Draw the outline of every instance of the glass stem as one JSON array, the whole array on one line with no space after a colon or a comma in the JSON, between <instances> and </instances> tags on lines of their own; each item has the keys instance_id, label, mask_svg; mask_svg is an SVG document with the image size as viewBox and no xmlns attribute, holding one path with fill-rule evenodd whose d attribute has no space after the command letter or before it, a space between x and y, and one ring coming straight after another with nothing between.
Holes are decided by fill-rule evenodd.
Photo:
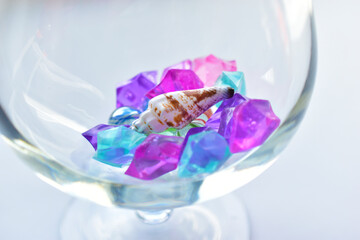
<instances>
[{"instance_id":1,"label":"glass stem","mask_svg":"<svg viewBox=\"0 0 360 240\"><path fill-rule=\"evenodd\" d=\"M157 224L163 223L168 220L173 210L169 209L165 209L167 210L155 211L136 211L136 214L138 218L139 218L141 222L152 225Z\"/></svg>"}]
</instances>

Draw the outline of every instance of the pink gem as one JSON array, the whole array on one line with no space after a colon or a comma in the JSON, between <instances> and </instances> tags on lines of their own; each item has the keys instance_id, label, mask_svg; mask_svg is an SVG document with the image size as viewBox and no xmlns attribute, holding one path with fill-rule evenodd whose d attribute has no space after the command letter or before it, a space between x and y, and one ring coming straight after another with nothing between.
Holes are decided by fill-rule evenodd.
<instances>
[{"instance_id":1,"label":"pink gem","mask_svg":"<svg viewBox=\"0 0 360 240\"><path fill-rule=\"evenodd\" d=\"M125 173L126 174L133 177L145 180L150 180L158 177L176 169L178 165L183 139L182 137L168 136L157 134L151 134L138 146L135 152L134 158L129 167Z\"/></svg>"},{"instance_id":2,"label":"pink gem","mask_svg":"<svg viewBox=\"0 0 360 240\"><path fill-rule=\"evenodd\" d=\"M219 58L213 55L210 55L204 58L198 58L194 60L194 71L205 84L206 87L213 86L217 79L221 74L224 71L237 71L236 62L235 60L230 61L226 61Z\"/></svg>"},{"instance_id":3,"label":"pink gem","mask_svg":"<svg viewBox=\"0 0 360 240\"><path fill-rule=\"evenodd\" d=\"M191 70L192 68L192 61L188 59L189 60L185 60L181 62L168 67L164 69L161 79L165 78L164 77L170 69L176 69Z\"/></svg>"},{"instance_id":4,"label":"pink gem","mask_svg":"<svg viewBox=\"0 0 360 240\"><path fill-rule=\"evenodd\" d=\"M146 95L150 99L154 97L164 93L185 90L197 89L205 87L203 83L195 73L191 70L170 69L160 83L148 92Z\"/></svg>"},{"instance_id":5,"label":"pink gem","mask_svg":"<svg viewBox=\"0 0 360 240\"><path fill-rule=\"evenodd\" d=\"M235 153L248 150L262 144L280 124L280 120L274 113L272 109L269 101L263 100L252 99L243 103L236 107L233 113L233 117L231 122L228 127L231 127L231 131L229 140L230 150L233 153Z\"/></svg>"}]
</instances>

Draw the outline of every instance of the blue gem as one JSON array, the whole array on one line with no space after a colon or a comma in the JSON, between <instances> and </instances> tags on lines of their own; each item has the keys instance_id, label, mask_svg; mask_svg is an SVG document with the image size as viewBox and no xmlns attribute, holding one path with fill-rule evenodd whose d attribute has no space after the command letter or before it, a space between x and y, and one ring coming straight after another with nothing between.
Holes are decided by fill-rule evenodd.
<instances>
[{"instance_id":1,"label":"blue gem","mask_svg":"<svg viewBox=\"0 0 360 240\"><path fill-rule=\"evenodd\" d=\"M178 173L180 177L190 177L201 174L206 173L211 173L216 171L231 155L228 144L224 137L220 135L214 131L203 131L189 136L187 142L183 142L186 144L181 157L179 165L179 171Z\"/></svg>"}]
</instances>

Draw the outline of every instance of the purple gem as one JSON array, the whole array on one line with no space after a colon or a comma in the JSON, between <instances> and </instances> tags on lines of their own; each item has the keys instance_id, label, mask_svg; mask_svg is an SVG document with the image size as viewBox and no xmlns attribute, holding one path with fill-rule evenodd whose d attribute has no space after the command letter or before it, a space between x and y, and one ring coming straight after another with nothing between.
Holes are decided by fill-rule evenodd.
<instances>
[{"instance_id":1,"label":"purple gem","mask_svg":"<svg viewBox=\"0 0 360 240\"><path fill-rule=\"evenodd\" d=\"M205 87L204 86L204 84L192 70L170 69L162 80L156 87L149 91L146 95L150 99L154 97L164 93L185 90L197 89Z\"/></svg>"},{"instance_id":2,"label":"purple gem","mask_svg":"<svg viewBox=\"0 0 360 240\"><path fill-rule=\"evenodd\" d=\"M176 169L179 161L180 155L181 146L183 141L183 137L168 136L157 134L150 134L137 148L133 160L125 173L130 176L144 180L150 180L161 176L167 173Z\"/></svg>"},{"instance_id":3,"label":"purple gem","mask_svg":"<svg viewBox=\"0 0 360 240\"><path fill-rule=\"evenodd\" d=\"M161 79L163 79L167 73L170 69L176 69L191 70L192 68L192 61L188 59L186 60L185 60L181 62L168 67L164 69Z\"/></svg>"},{"instance_id":4,"label":"purple gem","mask_svg":"<svg viewBox=\"0 0 360 240\"><path fill-rule=\"evenodd\" d=\"M147 92L156 86L156 81L157 71L151 71L149 72L144 72L140 73L124 83L118 86L116 90L117 98L117 102L116 104L117 108L125 106L134 108L138 109L142 111L146 109L148 99L144 96Z\"/></svg>"},{"instance_id":5,"label":"purple gem","mask_svg":"<svg viewBox=\"0 0 360 240\"><path fill-rule=\"evenodd\" d=\"M228 123L230 118L232 117L232 113L236 106L237 106L246 101L247 99L243 96L238 93L236 93L232 98L224 100L220 106L217 110L206 123L206 126L212 128L216 131L220 131L218 132L223 135L224 131L222 128L220 129L221 125L220 123L223 117L224 119L225 117L224 122Z\"/></svg>"},{"instance_id":6,"label":"purple gem","mask_svg":"<svg viewBox=\"0 0 360 240\"><path fill-rule=\"evenodd\" d=\"M263 100L251 99L236 107L233 113L232 121L223 128L225 128L225 132L229 132L229 138L230 152L235 153L248 150L262 144L280 124L280 120L274 113L272 109L269 101Z\"/></svg>"},{"instance_id":7,"label":"purple gem","mask_svg":"<svg viewBox=\"0 0 360 240\"><path fill-rule=\"evenodd\" d=\"M117 127L117 126L102 124L101 124L94 127L83 133L82 134L91 144L94 148L96 151L97 149L97 136L98 132L104 131L112 128Z\"/></svg>"}]
</instances>

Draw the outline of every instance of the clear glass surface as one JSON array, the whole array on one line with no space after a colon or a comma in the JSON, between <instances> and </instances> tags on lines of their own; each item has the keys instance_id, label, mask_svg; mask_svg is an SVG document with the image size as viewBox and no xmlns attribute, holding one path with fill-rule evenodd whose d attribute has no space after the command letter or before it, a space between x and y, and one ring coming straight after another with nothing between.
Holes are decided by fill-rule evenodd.
<instances>
[{"instance_id":1,"label":"clear glass surface","mask_svg":"<svg viewBox=\"0 0 360 240\"><path fill-rule=\"evenodd\" d=\"M156 211L184 206L222 196L246 184L267 169L289 142L304 114L313 88L316 52L311 1L301 0L196 0L188 1L172 0L132 1L120 0L97 1L41 1L9 0L0 2L0 126L2 136L21 156L40 178L57 188L70 194L87 199L105 206L114 206L139 210ZM271 100L274 112L281 118L281 125L265 144L246 153L234 154L220 170L213 174L194 178L178 178L176 173L170 173L152 181L141 181L122 174L125 170L105 165L92 159L94 151L80 133L100 123L106 123L110 113L115 109L115 88L120 82L125 81L140 72L148 70L159 70L188 58L192 59L212 54L225 59L235 59L239 70L245 73L248 97Z\"/></svg>"},{"instance_id":2,"label":"clear glass surface","mask_svg":"<svg viewBox=\"0 0 360 240\"><path fill-rule=\"evenodd\" d=\"M186 207L179 209L175 209L168 221L158 224L147 224L137 218L133 211L128 210L121 208L107 208L88 202L77 200L71 203L68 210L65 214L59 230L60 239L65 240L81 240L85 239L92 240L121 240L190 240L242 240L249 239L250 234L246 212L240 200L231 194L227 196L211 201Z\"/></svg>"}]
</instances>

